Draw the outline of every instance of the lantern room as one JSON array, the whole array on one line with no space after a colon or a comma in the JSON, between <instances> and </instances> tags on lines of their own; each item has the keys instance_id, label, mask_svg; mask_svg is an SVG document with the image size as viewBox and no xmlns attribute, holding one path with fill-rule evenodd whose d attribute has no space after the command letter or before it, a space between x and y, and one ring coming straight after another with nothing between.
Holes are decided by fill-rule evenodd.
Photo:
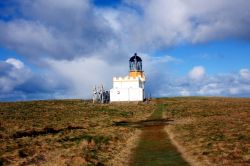
<instances>
[{"instance_id":1,"label":"lantern room","mask_svg":"<svg viewBox=\"0 0 250 166\"><path fill-rule=\"evenodd\" d=\"M130 77L134 77L135 78L139 76L140 77L144 77L142 69L142 60L138 55L137 57L137 53L135 53L134 56L131 57L129 61L129 66L130 70L129 75Z\"/></svg>"}]
</instances>

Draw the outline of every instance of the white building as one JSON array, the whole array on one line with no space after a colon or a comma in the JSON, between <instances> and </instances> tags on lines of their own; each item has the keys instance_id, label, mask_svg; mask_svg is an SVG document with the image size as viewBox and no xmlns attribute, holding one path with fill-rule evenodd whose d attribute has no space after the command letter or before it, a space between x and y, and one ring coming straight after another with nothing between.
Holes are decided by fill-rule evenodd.
<instances>
[{"instance_id":1,"label":"white building","mask_svg":"<svg viewBox=\"0 0 250 166\"><path fill-rule=\"evenodd\" d=\"M145 81L145 76L142 70L142 61L140 57L135 53L130 59L129 62L130 71L128 76L124 77L113 77L113 87L110 91L110 100L111 102L130 101L143 101L145 97L144 87Z\"/></svg>"}]
</instances>

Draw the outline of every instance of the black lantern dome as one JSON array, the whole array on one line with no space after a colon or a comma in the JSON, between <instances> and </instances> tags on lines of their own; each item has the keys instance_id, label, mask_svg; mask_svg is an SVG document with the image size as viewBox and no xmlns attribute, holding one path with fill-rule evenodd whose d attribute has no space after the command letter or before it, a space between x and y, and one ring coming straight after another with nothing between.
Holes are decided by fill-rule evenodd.
<instances>
[{"instance_id":1,"label":"black lantern dome","mask_svg":"<svg viewBox=\"0 0 250 166\"><path fill-rule=\"evenodd\" d=\"M142 60L138 55L137 57L137 53L135 53L134 56L131 57L129 61L130 72L131 71L142 71Z\"/></svg>"}]
</instances>

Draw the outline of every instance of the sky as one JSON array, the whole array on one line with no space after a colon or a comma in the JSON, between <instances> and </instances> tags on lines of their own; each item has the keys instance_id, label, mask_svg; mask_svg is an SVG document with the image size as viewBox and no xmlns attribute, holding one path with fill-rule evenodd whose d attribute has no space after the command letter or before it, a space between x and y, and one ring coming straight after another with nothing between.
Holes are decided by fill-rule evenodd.
<instances>
[{"instance_id":1,"label":"sky","mask_svg":"<svg viewBox=\"0 0 250 166\"><path fill-rule=\"evenodd\" d=\"M50 99L57 99L80 98L87 99L92 97L92 90L94 85L103 85L108 91L112 86L112 76L126 76L128 72L128 60L136 51L143 61L143 69L147 78L146 87L146 95L150 94L154 97L193 96L216 96L239 97L250 97L250 4L248 0L212 0L208 1L194 0L21 0L0 0L0 101L16 101Z\"/></svg>"}]
</instances>

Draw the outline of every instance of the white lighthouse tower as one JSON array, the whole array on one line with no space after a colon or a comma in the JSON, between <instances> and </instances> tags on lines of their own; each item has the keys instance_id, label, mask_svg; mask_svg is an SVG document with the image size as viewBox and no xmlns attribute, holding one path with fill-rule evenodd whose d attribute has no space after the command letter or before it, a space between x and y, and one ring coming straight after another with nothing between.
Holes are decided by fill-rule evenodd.
<instances>
[{"instance_id":1,"label":"white lighthouse tower","mask_svg":"<svg viewBox=\"0 0 250 166\"><path fill-rule=\"evenodd\" d=\"M134 56L131 57L129 61L129 65L130 71L128 76L124 77L113 77L113 87L110 91L110 100L111 102L130 101L143 101L145 97L144 87L145 81L146 81L145 76L142 70L142 60L135 52Z\"/></svg>"}]
</instances>

